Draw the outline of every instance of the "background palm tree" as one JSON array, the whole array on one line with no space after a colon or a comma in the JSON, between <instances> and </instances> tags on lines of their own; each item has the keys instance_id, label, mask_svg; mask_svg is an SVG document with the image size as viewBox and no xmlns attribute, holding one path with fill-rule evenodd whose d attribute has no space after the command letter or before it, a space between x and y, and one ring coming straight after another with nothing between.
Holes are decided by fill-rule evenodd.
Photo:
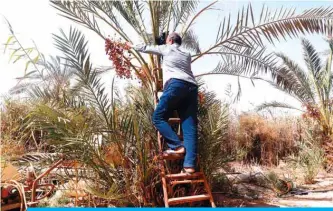
<instances>
[{"instance_id":1,"label":"background palm tree","mask_svg":"<svg viewBox=\"0 0 333 211\"><path fill-rule=\"evenodd\" d=\"M329 46L330 47L328 56L325 63L324 63L320 57L320 53L316 52L314 47L308 40L304 39L302 40L304 59L307 69L307 70L302 69L297 63L293 61L286 55L279 53L275 54L283 61L283 65L276 73L276 79L274 80L268 81L272 86L288 94L300 102L303 108L299 108L296 106L285 103L277 102L272 102L264 103L256 109L261 110L270 107L279 107L299 110L305 112L319 124L321 128L323 137L323 143L326 148L326 152L329 163L332 163L332 145L333 126L332 87L332 64L333 44L333 40L328 40Z\"/></svg>"}]
</instances>

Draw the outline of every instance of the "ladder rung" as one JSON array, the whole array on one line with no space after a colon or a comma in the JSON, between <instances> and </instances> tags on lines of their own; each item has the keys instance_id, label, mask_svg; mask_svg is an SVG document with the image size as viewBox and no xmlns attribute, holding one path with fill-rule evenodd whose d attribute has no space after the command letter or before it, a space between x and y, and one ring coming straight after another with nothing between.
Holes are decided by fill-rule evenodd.
<instances>
[{"instance_id":1,"label":"ladder rung","mask_svg":"<svg viewBox=\"0 0 333 211\"><path fill-rule=\"evenodd\" d=\"M34 191L39 192L45 192L47 190L37 189ZM32 190L28 190L24 192L31 193L32 191Z\"/></svg>"},{"instance_id":2,"label":"ladder rung","mask_svg":"<svg viewBox=\"0 0 333 211\"><path fill-rule=\"evenodd\" d=\"M174 198L170 198L168 201L170 205L174 204L178 204L190 202L201 201L205 200L209 200L210 198L209 194L201 194L203 195L198 195L182 197Z\"/></svg>"},{"instance_id":3,"label":"ladder rung","mask_svg":"<svg viewBox=\"0 0 333 211\"><path fill-rule=\"evenodd\" d=\"M169 154L167 155L163 155L162 158L166 160L177 160L184 159L184 154Z\"/></svg>"},{"instance_id":4,"label":"ladder rung","mask_svg":"<svg viewBox=\"0 0 333 211\"><path fill-rule=\"evenodd\" d=\"M169 182L173 185L180 184L197 183L202 183L205 181L202 179L198 179L200 180L185 180L177 181L173 181Z\"/></svg>"},{"instance_id":5,"label":"ladder rung","mask_svg":"<svg viewBox=\"0 0 333 211\"><path fill-rule=\"evenodd\" d=\"M194 172L196 173L188 174L183 173L173 174L169 174L164 176L168 179L172 179L185 178L183 179L189 178L193 178L203 176L203 173L201 172Z\"/></svg>"},{"instance_id":6,"label":"ladder rung","mask_svg":"<svg viewBox=\"0 0 333 211\"><path fill-rule=\"evenodd\" d=\"M35 201L37 202L27 202L28 207L29 206L38 204L40 202Z\"/></svg>"},{"instance_id":7,"label":"ladder rung","mask_svg":"<svg viewBox=\"0 0 333 211\"><path fill-rule=\"evenodd\" d=\"M171 123L180 123L181 121L181 119L179 118L169 118L168 122Z\"/></svg>"},{"instance_id":8,"label":"ladder rung","mask_svg":"<svg viewBox=\"0 0 333 211\"><path fill-rule=\"evenodd\" d=\"M10 210L17 209L21 207L21 203L15 203L13 204L9 204L1 205L1 211L5 211Z\"/></svg>"}]
</instances>

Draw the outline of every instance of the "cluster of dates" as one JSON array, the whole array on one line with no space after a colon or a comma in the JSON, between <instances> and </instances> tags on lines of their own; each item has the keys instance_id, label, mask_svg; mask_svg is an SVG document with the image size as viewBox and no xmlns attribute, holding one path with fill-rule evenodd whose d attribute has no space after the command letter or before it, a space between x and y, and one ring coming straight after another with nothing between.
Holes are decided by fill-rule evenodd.
<instances>
[{"instance_id":1,"label":"cluster of dates","mask_svg":"<svg viewBox=\"0 0 333 211\"><path fill-rule=\"evenodd\" d=\"M320 109L317 105L307 104L305 105L304 105L306 109L306 111L307 112L303 113L302 117L305 118L310 118L321 121L321 116Z\"/></svg>"},{"instance_id":2,"label":"cluster of dates","mask_svg":"<svg viewBox=\"0 0 333 211\"><path fill-rule=\"evenodd\" d=\"M202 105L204 104L205 100L205 98L204 93L199 91L198 94L198 103Z\"/></svg>"},{"instance_id":3,"label":"cluster of dates","mask_svg":"<svg viewBox=\"0 0 333 211\"><path fill-rule=\"evenodd\" d=\"M111 60L115 68L116 73L118 77L123 78L128 78L126 79L132 78L131 73L131 71L130 54L126 51L130 49L125 43L121 43L121 40L117 41L113 39L107 38L105 40L105 51L108 56L109 56L109 60Z\"/></svg>"}]
</instances>

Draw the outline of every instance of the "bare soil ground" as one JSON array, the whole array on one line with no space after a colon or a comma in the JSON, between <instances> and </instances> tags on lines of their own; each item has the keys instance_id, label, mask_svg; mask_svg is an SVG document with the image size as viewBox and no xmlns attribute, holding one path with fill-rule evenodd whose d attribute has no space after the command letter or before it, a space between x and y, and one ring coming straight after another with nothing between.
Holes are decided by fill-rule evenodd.
<instances>
[{"instance_id":1,"label":"bare soil ground","mask_svg":"<svg viewBox=\"0 0 333 211\"><path fill-rule=\"evenodd\" d=\"M333 173L324 178L315 178L316 183L309 185L302 185L301 187L304 192L304 195L294 195L290 194L283 198L277 198L271 201L272 204L282 207L333 207Z\"/></svg>"},{"instance_id":2,"label":"bare soil ground","mask_svg":"<svg viewBox=\"0 0 333 211\"><path fill-rule=\"evenodd\" d=\"M214 192L214 196L217 206L222 207L333 207L333 173L328 173L321 171L316 177L313 184L302 184L300 177L293 177L294 186L291 191L286 194L280 196L272 189L255 183L250 179L246 179L246 175L254 175L257 173L266 173L273 169L267 168L265 169L260 166L248 166L238 163L230 163L227 172L237 172L244 177L238 176L237 182L232 184L232 195L228 190L228 194L221 192ZM295 174L295 172L286 172L285 166L283 165L274 168L275 173L280 176L286 176L286 174ZM229 178L234 178L234 176L229 176ZM220 172L226 171L225 169Z\"/></svg>"}]
</instances>

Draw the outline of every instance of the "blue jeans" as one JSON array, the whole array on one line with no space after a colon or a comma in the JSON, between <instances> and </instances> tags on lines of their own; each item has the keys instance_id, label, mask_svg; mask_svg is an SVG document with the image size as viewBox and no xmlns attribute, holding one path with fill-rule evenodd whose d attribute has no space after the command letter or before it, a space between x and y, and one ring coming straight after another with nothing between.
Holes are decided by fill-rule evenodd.
<instances>
[{"instance_id":1,"label":"blue jeans","mask_svg":"<svg viewBox=\"0 0 333 211\"><path fill-rule=\"evenodd\" d=\"M153 123L156 128L165 139L169 148L174 149L183 146L181 141L175 131L171 127L168 123L168 120L171 116L174 110L177 110L179 116L181 120L184 142L184 146L186 150L184 161L184 167L194 168L196 164L197 150L197 138L198 140L197 128L198 120L197 122L198 100L198 89L197 85L184 81L177 79L170 79L165 85L163 93L153 115Z\"/></svg>"}]
</instances>

